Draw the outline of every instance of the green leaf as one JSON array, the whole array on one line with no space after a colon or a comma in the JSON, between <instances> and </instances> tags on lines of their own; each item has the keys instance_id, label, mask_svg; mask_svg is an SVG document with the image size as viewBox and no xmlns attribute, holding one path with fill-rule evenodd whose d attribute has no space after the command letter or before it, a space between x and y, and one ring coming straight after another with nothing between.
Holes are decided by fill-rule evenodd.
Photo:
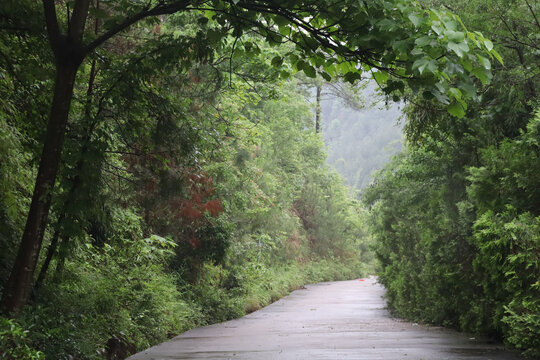
<instances>
[{"instance_id":1,"label":"green leaf","mask_svg":"<svg viewBox=\"0 0 540 360\"><path fill-rule=\"evenodd\" d=\"M454 31L457 27L458 24L457 23L454 19L450 18L447 18L442 20L446 28L450 30L448 31Z\"/></svg>"},{"instance_id":2,"label":"green leaf","mask_svg":"<svg viewBox=\"0 0 540 360\"><path fill-rule=\"evenodd\" d=\"M414 62L412 66L412 70L418 70L418 71L421 75L424 69L427 64L428 60L426 58L422 58L415 61Z\"/></svg>"},{"instance_id":3,"label":"green leaf","mask_svg":"<svg viewBox=\"0 0 540 360\"><path fill-rule=\"evenodd\" d=\"M383 89L385 93L390 93L396 91L400 91L404 90L404 86L405 88L403 81L395 80L390 80L386 82L386 87Z\"/></svg>"},{"instance_id":4,"label":"green leaf","mask_svg":"<svg viewBox=\"0 0 540 360\"><path fill-rule=\"evenodd\" d=\"M411 22L416 26L414 27L419 27L422 22L422 18L415 14L410 14L408 17Z\"/></svg>"},{"instance_id":5,"label":"green leaf","mask_svg":"<svg viewBox=\"0 0 540 360\"><path fill-rule=\"evenodd\" d=\"M306 67L311 66L308 63L303 60L298 60L295 65L296 65L296 69L299 71L303 70Z\"/></svg>"},{"instance_id":6,"label":"green leaf","mask_svg":"<svg viewBox=\"0 0 540 360\"><path fill-rule=\"evenodd\" d=\"M373 72L373 77L379 85L380 84L385 83L388 79L389 78L389 74L387 72L383 71L376 71L378 72Z\"/></svg>"},{"instance_id":7,"label":"green leaf","mask_svg":"<svg viewBox=\"0 0 540 360\"><path fill-rule=\"evenodd\" d=\"M490 61L486 58L482 56L477 54L477 57L479 61L482 65L486 69L490 70L491 69L491 65Z\"/></svg>"},{"instance_id":8,"label":"green leaf","mask_svg":"<svg viewBox=\"0 0 540 360\"><path fill-rule=\"evenodd\" d=\"M291 30L290 27L286 26L287 25L281 26L282 25L278 26L279 31L281 35L286 36L290 35L291 34Z\"/></svg>"},{"instance_id":9,"label":"green leaf","mask_svg":"<svg viewBox=\"0 0 540 360\"><path fill-rule=\"evenodd\" d=\"M422 97L427 100L430 100L434 98L434 96L432 92L428 91L425 91L422 93Z\"/></svg>"},{"instance_id":10,"label":"green leaf","mask_svg":"<svg viewBox=\"0 0 540 360\"><path fill-rule=\"evenodd\" d=\"M463 57L464 53L459 44L453 42L449 42L447 46L450 50L454 51L458 57Z\"/></svg>"},{"instance_id":11,"label":"green leaf","mask_svg":"<svg viewBox=\"0 0 540 360\"><path fill-rule=\"evenodd\" d=\"M279 15L278 15L273 18L275 24L276 24L281 27L286 25L290 22L287 19Z\"/></svg>"},{"instance_id":12,"label":"green leaf","mask_svg":"<svg viewBox=\"0 0 540 360\"><path fill-rule=\"evenodd\" d=\"M420 74L423 74L426 70L431 73L435 73L436 72L438 68L437 63L435 60L426 58L422 58L417 60L413 63L412 68L413 70L417 70Z\"/></svg>"},{"instance_id":13,"label":"green leaf","mask_svg":"<svg viewBox=\"0 0 540 360\"><path fill-rule=\"evenodd\" d=\"M398 28L396 22L387 18L385 18L377 23L377 26L383 31L391 31Z\"/></svg>"},{"instance_id":14,"label":"green leaf","mask_svg":"<svg viewBox=\"0 0 540 360\"><path fill-rule=\"evenodd\" d=\"M344 76L345 81L346 81L352 84L357 80L361 79L361 74L355 71L351 71L347 73Z\"/></svg>"},{"instance_id":15,"label":"green leaf","mask_svg":"<svg viewBox=\"0 0 540 360\"><path fill-rule=\"evenodd\" d=\"M423 36L415 40L415 44L421 47L423 47L430 44L432 42L432 38L428 36Z\"/></svg>"},{"instance_id":16,"label":"green leaf","mask_svg":"<svg viewBox=\"0 0 540 360\"><path fill-rule=\"evenodd\" d=\"M209 21L210 20L206 17L201 17L197 19L198 24L202 25L206 25Z\"/></svg>"},{"instance_id":17,"label":"green leaf","mask_svg":"<svg viewBox=\"0 0 540 360\"><path fill-rule=\"evenodd\" d=\"M98 19L104 19L108 17L108 16L105 10L104 9L90 8L89 10L89 14Z\"/></svg>"},{"instance_id":18,"label":"green leaf","mask_svg":"<svg viewBox=\"0 0 540 360\"><path fill-rule=\"evenodd\" d=\"M436 35L441 35L443 33L443 29L442 27L435 24L434 23L431 27L433 31L436 31L434 32L438 34Z\"/></svg>"},{"instance_id":19,"label":"green leaf","mask_svg":"<svg viewBox=\"0 0 540 360\"><path fill-rule=\"evenodd\" d=\"M457 84L462 94L464 94L466 98L467 97L472 99L476 99L477 97L477 91L475 86L470 82L461 82Z\"/></svg>"},{"instance_id":20,"label":"green leaf","mask_svg":"<svg viewBox=\"0 0 540 360\"><path fill-rule=\"evenodd\" d=\"M493 47L493 43L490 40L486 39L484 40L484 44L486 48L488 51L492 51L494 46Z\"/></svg>"},{"instance_id":21,"label":"green leaf","mask_svg":"<svg viewBox=\"0 0 540 360\"><path fill-rule=\"evenodd\" d=\"M337 69L342 73L346 73L352 70L353 68L349 62L342 62L338 64L337 65Z\"/></svg>"},{"instance_id":22,"label":"green leaf","mask_svg":"<svg viewBox=\"0 0 540 360\"><path fill-rule=\"evenodd\" d=\"M461 100L462 96L462 94L460 90L456 88L450 88L449 90L449 94L457 100Z\"/></svg>"},{"instance_id":23,"label":"green leaf","mask_svg":"<svg viewBox=\"0 0 540 360\"><path fill-rule=\"evenodd\" d=\"M316 73L315 68L310 65L306 64L307 65L303 67L303 70L306 75L307 76L311 78L315 78L316 77Z\"/></svg>"},{"instance_id":24,"label":"green leaf","mask_svg":"<svg viewBox=\"0 0 540 360\"><path fill-rule=\"evenodd\" d=\"M465 111L462 105L458 102L455 102L450 105L449 105L447 109L450 114L458 118L463 118L465 114Z\"/></svg>"},{"instance_id":25,"label":"green leaf","mask_svg":"<svg viewBox=\"0 0 540 360\"><path fill-rule=\"evenodd\" d=\"M490 81L492 76L490 72L489 71L482 67L478 67L474 69L473 68L472 74L478 78L482 83L483 85L487 85Z\"/></svg>"},{"instance_id":26,"label":"green leaf","mask_svg":"<svg viewBox=\"0 0 540 360\"><path fill-rule=\"evenodd\" d=\"M207 19L213 19L215 15L216 17L216 12L211 10L205 10L203 13L205 17L209 18Z\"/></svg>"},{"instance_id":27,"label":"green leaf","mask_svg":"<svg viewBox=\"0 0 540 360\"><path fill-rule=\"evenodd\" d=\"M209 41L214 43L219 41L223 36L223 35L220 31L213 29L211 29L207 31L207 37Z\"/></svg>"},{"instance_id":28,"label":"green leaf","mask_svg":"<svg viewBox=\"0 0 540 360\"><path fill-rule=\"evenodd\" d=\"M410 41L408 40L398 40L400 41L396 41L392 44L392 48L402 53L404 54L402 56L406 55L409 51L408 52Z\"/></svg>"},{"instance_id":29,"label":"green leaf","mask_svg":"<svg viewBox=\"0 0 540 360\"><path fill-rule=\"evenodd\" d=\"M323 78L323 79L327 81L331 81L332 79L332 77L326 72L321 72L320 74Z\"/></svg>"},{"instance_id":30,"label":"green leaf","mask_svg":"<svg viewBox=\"0 0 540 360\"><path fill-rule=\"evenodd\" d=\"M467 59L465 59L461 61L461 64L465 70L469 72L472 71L473 67L472 62Z\"/></svg>"},{"instance_id":31,"label":"green leaf","mask_svg":"<svg viewBox=\"0 0 540 360\"><path fill-rule=\"evenodd\" d=\"M500 54L494 49L492 49L490 53L498 60L500 64L504 65L503 59L502 58Z\"/></svg>"},{"instance_id":32,"label":"green leaf","mask_svg":"<svg viewBox=\"0 0 540 360\"><path fill-rule=\"evenodd\" d=\"M310 37L306 37L305 39L304 37L304 42L307 46L310 49L314 51L318 48L319 48L320 45L318 41Z\"/></svg>"},{"instance_id":33,"label":"green leaf","mask_svg":"<svg viewBox=\"0 0 540 360\"><path fill-rule=\"evenodd\" d=\"M457 31L450 30L446 32L446 34L449 40L457 43L461 42L465 40L465 33L458 31Z\"/></svg>"},{"instance_id":34,"label":"green leaf","mask_svg":"<svg viewBox=\"0 0 540 360\"><path fill-rule=\"evenodd\" d=\"M318 56L318 53L316 56L311 59L313 64L317 67L319 68L324 66L325 64L325 60L323 56Z\"/></svg>"},{"instance_id":35,"label":"green leaf","mask_svg":"<svg viewBox=\"0 0 540 360\"><path fill-rule=\"evenodd\" d=\"M283 63L283 58L280 56L278 55L271 59L271 65L277 67L281 66Z\"/></svg>"}]
</instances>

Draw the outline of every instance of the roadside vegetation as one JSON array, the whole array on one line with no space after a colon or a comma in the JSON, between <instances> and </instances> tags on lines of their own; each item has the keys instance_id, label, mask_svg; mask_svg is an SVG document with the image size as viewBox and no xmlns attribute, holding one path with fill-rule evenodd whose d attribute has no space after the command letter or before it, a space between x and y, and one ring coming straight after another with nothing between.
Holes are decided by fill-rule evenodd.
<instances>
[{"instance_id":1,"label":"roadside vegetation","mask_svg":"<svg viewBox=\"0 0 540 360\"><path fill-rule=\"evenodd\" d=\"M470 104L463 119L447 117L433 101L411 93L407 108L406 149L378 174L374 184L365 192L364 201L369 206L376 255L382 267L380 279L387 289L389 304L397 315L423 322L451 326L467 332L487 334L532 357L540 357L540 176L540 112L538 92L540 88L540 31L538 3L527 1L435 1L425 2L450 8L461 16L467 27L480 30L494 41L504 59L504 65L494 64L492 81L477 101Z\"/></svg>"}]
</instances>

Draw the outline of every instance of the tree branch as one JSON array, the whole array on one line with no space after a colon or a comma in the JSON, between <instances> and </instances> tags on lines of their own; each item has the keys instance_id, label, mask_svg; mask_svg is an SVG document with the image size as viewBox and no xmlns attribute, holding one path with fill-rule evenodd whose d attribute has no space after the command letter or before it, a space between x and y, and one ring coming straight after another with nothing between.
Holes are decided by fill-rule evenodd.
<instances>
[{"instance_id":1,"label":"tree branch","mask_svg":"<svg viewBox=\"0 0 540 360\"><path fill-rule=\"evenodd\" d=\"M118 33L126 29L137 22L148 17L160 15L172 14L179 11L186 9L189 4L189 0L181 0L169 5L165 5L161 3L157 5L152 9L148 8L148 5L139 12L125 19L111 29L104 33L85 47L85 53L88 54Z\"/></svg>"},{"instance_id":2,"label":"tree branch","mask_svg":"<svg viewBox=\"0 0 540 360\"><path fill-rule=\"evenodd\" d=\"M69 22L70 25L68 34L68 38L74 42L81 42L84 31L86 20L87 19L90 0L76 0L75 3L71 18Z\"/></svg>"},{"instance_id":3,"label":"tree branch","mask_svg":"<svg viewBox=\"0 0 540 360\"><path fill-rule=\"evenodd\" d=\"M528 0L525 0L525 2L535 21L537 27L540 29L540 24L539 20L534 11L534 10L530 4Z\"/></svg>"},{"instance_id":4,"label":"tree branch","mask_svg":"<svg viewBox=\"0 0 540 360\"><path fill-rule=\"evenodd\" d=\"M58 24L55 5L53 0L43 0L43 4L44 10L45 20L47 31L49 38L50 43L51 41L52 48L55 53L57 52L58 45L60 33L59 25Z\"/></svg>"}]
</instances>

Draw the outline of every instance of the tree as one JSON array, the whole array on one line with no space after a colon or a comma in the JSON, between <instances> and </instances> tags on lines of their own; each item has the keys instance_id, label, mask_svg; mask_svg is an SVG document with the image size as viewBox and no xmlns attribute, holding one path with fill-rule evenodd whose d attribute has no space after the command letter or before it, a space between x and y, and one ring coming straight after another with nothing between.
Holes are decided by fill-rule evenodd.
<instances>
[{"instance_id":1,"label":"tree","mask_svg":"<svg viewBox=\"0 0 540 360\"><path fill-rule=\"evenodd\" d=\"M320 133L322 130L322 100L329 100L340 99L341 103L348 108L358 110L364 107L364 100L359 92L367 87L367 82L360 82L360 80L353 84L348 83L339 78L336 78L331 81L324 81L321 77L311 78L304 76L299 76L301 88L306 88L307 92L306 97L311 97L310 93L315 88L315 103L314 107L315 115L315 133Z\"/></svg>"},{"instance_id":2,"label":"tree","mask_svg":"<svg viewBox=\"0 0 540 360\"><path fill-rule=\"evenodd\" d=\"M491 84L485 87L480 101L469 107L464 117L457 120L445 114L437 103L424 99L418 94L411 94L412 101L407 106L406 136L409 141L406 152L381 174L375 184L367 193L366 199L372 207L373 231L377 244L375 250L382 263L381 281L388 290L389 306L399 314L413 319L456 327L467 332L484 333L503 339L505 344L521 350L533 357L539 354L540 313L538 300L539 257L538 218L539 214L538 171L539 158L538 133L538 116L533 113L538 106L539 68L537 39L540 27L538 8L529 0L511 1L494 0L486 1L443 1L433 0L422 3L449 8L462 15L465 23L488 34L493 38L505 59L505 67L495 64Z\"/></svg>"},{"instance_id":3,"label":"tree","mask_svg":"<svg viewBox=\"0 0 540 360\"><path fill-rule=\"evenodd\" d=\"M295 70L302 71L312 78L318 72L327 80L341 72L347 81L354 82L362 71L370 71L389 93L403 90L405 82L417 90L423 89L425 96L434 97L445 103L452 114L460 117L466 107L464 99L475 97L470 74L485 82L489 80L489 60L483 56L498 57L491 43L480 34L467 32L462 26L458 18L449 13L423 9L418 3L404 0L359 2L325 1L213 1L165 0L136 3L125 1L103 4L97 0L77 0L63 4L68 11L65 17L56 11L60 5L51 0L43 0L42 16L45 21L29 30L41 35L44 27L54 60L55 75L53 97L48 116L47 128L31 203L18 254L3 293L1 307L5 313L18 312L24 305L30 290L48 218L52 194L60 162L74 89L81 64L95 54L96 50L112 38L131 27L150 21L156 21L157 17L190 11L200 14L200 23L208 25L206 33L197 33L198 41L207 41L209 46L218 46L222 40L231 35L237 38L248 30L256 31L270 43L293 42L301 56L294 52L288 55ZM34 6L30 1L21 3L13 1L4 5L4 9L13 10L10 15L15 18ZM89 18L99 19L103 24L101 32L86 24ZM4 31L12 31L12 18L2 17ZM271 61L278 67L283 63L279 56Z\"/></svg>"}]
</instances>

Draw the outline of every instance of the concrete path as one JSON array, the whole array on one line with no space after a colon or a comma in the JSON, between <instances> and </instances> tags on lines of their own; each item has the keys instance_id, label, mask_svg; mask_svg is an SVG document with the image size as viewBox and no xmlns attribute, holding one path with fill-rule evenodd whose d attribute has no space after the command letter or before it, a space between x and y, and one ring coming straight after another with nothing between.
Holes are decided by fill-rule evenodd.
<instances>
[{"instance_id":1,"label":"concrete path","mask_svg":"<svg viewBox=\"0 0 540 360\"><path fill-rule=\"evenodd\" d=\"M188 331L167 342L132 356L128 360L187 359L352 359L375 360L447 360L515 360L520 358L514 353L503 351L501 347L479 341L466 335L437 327L426 327L392 318L385 309L385 303L383 299L384 289L376 283L374 277L362 281L358 280L315 284L294 292L290 295L258 311L239 319Z\"/></svg>"}]
</instances>

